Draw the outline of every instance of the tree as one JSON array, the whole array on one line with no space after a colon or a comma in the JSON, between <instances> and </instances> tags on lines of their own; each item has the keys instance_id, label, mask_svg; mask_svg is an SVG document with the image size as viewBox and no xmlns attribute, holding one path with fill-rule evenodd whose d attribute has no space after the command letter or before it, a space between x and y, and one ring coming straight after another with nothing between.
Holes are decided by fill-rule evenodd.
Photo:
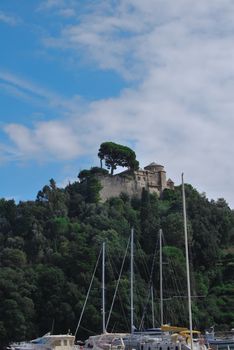
<instances>
[{"instance_id":1,"label":"tree","mask_svg":"<svg viewBox=\"0 0 234 350\"><path fill-rule=\"evenodd\" d=\"M118 166L127 167L131 170L135 170L139 168L139 163L136 159L136 156L134 151L129 148L129 147L118 144L111 142L105 142L100 145L100 148L98 154L99 159L100 157L101 163L101 167L102 165L102 160L105 160L105 164L109 170L110 168L111 170L111 174L112 176L114 171L117 167Z\"/></svg>"},{"instance_id":2,"label":"tree","mask_svg":"<svg viewBox=\"0 0 234 350\"><path fill-rule=\"evenodd\" d=\"M80 180L79 187L78 185L78 190L79 192L88 203L96 203L100 200L100 196L99 193L102 188L101 184L99 180L96 176L97 175L105 175L109 172L105 169L100 168L96 167L94 167L89 170L85 169L81 171L78 175L78 177Z\"/></svg>"},{"instance_id":3,"label":"tree","mask_svg":"<svg viewBox=\"0 0 234 350\"><path fill-rule=\"evenodd\" d=\"M4 248L0 254L1 266L12 267L17 267L21 268L25 266L26 264L26 255L22 250L18 249L8 248Z\"/></svg>"},{"instance_id":4,"label":"tree","mask_svg":"<svg viewBox=\"0 0 234 350\"><path fill-rule=\"evenodd\" d=\"M35 286L30 283L30 279L28 278L29 272L24 266L24 269L8 267L1 267L0 272L0 312L1 316L0 327L0 348L3 349L11 341L16 341L25 340L25 337L32 337L34 330L34 325L33 325L35 313L34 307L34 303L32 299L32 291L35 290Z\"/></svg>"},{"instance_id":5,"label":"tree","mask_svg":"<svg viewBox=\"0 0 234 350\"><path fill-rule=\"evenodd\" d=\"M50 185L45 185L42 190L39 191L37 195L37 202L43 204L43 203L50 209L51 213L55 215L56 216L66 215L67 213L67 208L66 203L68 199L64 190L57 187L54 179L50 179Z\"/></svg>"},{"instance_id":6,"label":"tree","mask_svg":"<svg viewBox=\"0 0 234 350\"><path fill-rule=\"evenodd\" d=\"M142 193L141 204L140 217L141 225L142 239L141 244L144 251L148 254L152 254L153 250L155 246L156 238L160 227L158 203L158 199L156 194L150 194L147 190L143 189Z\"/></svg>"},{"instance_id":7,"label":"tree","mask_svg":"<svg viewBox=\"0 0 234 350\"><path fill-rule=\"evenodd\" d=\"M81 173L78 174L78 178L79 178L81 182L86 180L93 175L108 175L108 171L105 169L98 167L91 167L91 169L89 170L85 169L79 172Z\"/></svg>"}]
</instances>

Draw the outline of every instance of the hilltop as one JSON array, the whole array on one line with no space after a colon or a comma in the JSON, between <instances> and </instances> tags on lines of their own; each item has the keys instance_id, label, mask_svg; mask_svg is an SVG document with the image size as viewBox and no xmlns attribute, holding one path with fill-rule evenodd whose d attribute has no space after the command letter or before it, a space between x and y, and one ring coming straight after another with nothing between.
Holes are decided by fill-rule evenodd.
<instances>
[{"instance_id":1,"label":"hilltop","mask_svg":"<svg viewBox=\"0 0 234 350\"><path fill-rule=\"evenodd\" d=\"M99 201L102 187L96 175L98 169L80 172L82 180L69 185L64 189L58 187L53 179L38 192L36 200L16 203L12 200L0 199L0 345L2 346L13 340L29 339L49 331L53 324L55 333L65 332L69 329L74 333L103 240L105 240L109 259L107 264L106 283L107 305L110 305L122 260L132 226L135 230L135 320L137 328L144 313L144 326L151 326L150 309L147 305L150 274L153 258L157 262L152 273L154 290L156 319L158 319L158 258L157 245L159 228L163 228L164 238L163 257L164 261L165 311L165 321L178 325L187 325L186 298L186 285L183 228L181 189L178 185L172 189L165 188L159 196L142 188L141 196L129 196L126 192L108 199L104 202ZM234 239L234 213L223 199L209 201L204 195L198 193L190 184L185 184L186 192L192 278L193 314L195 328L204 329L212 325L221 330L228 330L234 326L231 305L233 305ZM129 329L129 256L125 265L119 292L110 322L110 329L123 330ZM78 337L83 339L89 335L89 331L98 332L101 328L101 294L100 290L101 272L99 268Z\"/></svg>"}]
</instances>

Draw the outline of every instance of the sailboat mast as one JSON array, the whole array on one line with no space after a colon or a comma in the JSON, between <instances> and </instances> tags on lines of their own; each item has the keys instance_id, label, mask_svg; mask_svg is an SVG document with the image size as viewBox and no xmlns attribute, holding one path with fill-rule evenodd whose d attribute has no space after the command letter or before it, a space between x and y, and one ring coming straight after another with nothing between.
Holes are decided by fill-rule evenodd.
<instances>
[{"instance_id":1,"label":"sailboat mast","mask_svg":"<svg viewBox=\"0 0 234 350\"><path fill-rule=\"evenodd\" d=\"M133 293L133 272L134 274L133 267L133 250L134 234L134 230L132 227L131 232L131 253L130 270L130 278L131 284L130 288L131 308L130 306L131 312L131 334L133 333L134 327L134 310Z\"/></svg>"},{"instance_id":2,"label":"sailboat mast","mask_svg":"<svg viewBox=\"0 0 234 350\"><path fill-rule=\"evenodd\" d=\"M152 327L155 328L155 322L154 307L154 296L153 289L153 285L151 285L151 300L152 314Z\"/></svg>"},{"instance_id":3,"label":"sailboat mast","mask_svg":"<svg viewBox=\"0 0 234 350\"><path fill-rule=\"evenodd\" d=\"M163 318L163 286L162 265L162 229L160 229L159 232L159 236L160 252L160 312L161 324L162 326L164 321Z\"/></svg>"},{"instance_id":4,"label":"sailboat mast","mask_svg":"<svg viewBox=\"0 0 234 350\"><path fill-rule=\"evenodd\" d=\"M103 333L106 333L105 318L105 242L103 242L102 261L102 308L103 324Z\"/></svg>"},{"instance_id":5,"label":"sailboat mast","mask_svg":"<svg viewBox=\"0 0 234 350\"><path fill-rule=\"evenodd\" d=\"M184 226L185 242L186 262L187 281L188 299L189 322L190 335L191 341L191 349L193 350L193 342L192 323L192 317L191 298L190 278L189 262L188 243L187 224L186 208L185 193L184 185L183 172L182 175L182 190L183 208Z\"/></svg>"}]
</instances>

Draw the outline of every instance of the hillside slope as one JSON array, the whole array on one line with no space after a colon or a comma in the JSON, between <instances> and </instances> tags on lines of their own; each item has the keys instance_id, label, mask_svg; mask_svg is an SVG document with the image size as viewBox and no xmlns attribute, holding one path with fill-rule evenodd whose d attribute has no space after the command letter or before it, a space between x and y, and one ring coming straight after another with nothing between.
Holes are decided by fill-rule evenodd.
<instances>
[{"instance_id":1,"label":"hillside slope","mask_svg":"<svg viewBox=\"0 0 234 350\"><path fill-rule=\"evenodd\" d=\"M103 240L107 244L106 289L107 299L106 304L110 306L125 249L129 238L131 227L135 229L135 302L135 320L137 328L143 322L144 326L151 326L151 320L148 291L151 275L154 287L156 319L159 318L158 305L159 288L158 277L158 234L160 226L164 232L163 265L165 309L165 322L181 325L187 325L185 267L181 188L177 187L174 191L165 189L162 200L143 191L141 199L134 198L130 199L126 193L117 198L112 198L104 203L99 203L100 184L94 177L83 183L76 182L63 189L57 188L54 179L39 192L35 201L21 202L17 204L12 200L0 199L0 345L2 346L10 341L29 339L49 331L53 327L55 333L65 332L69 329L74 333ZM234 213L228 206L224 200L210 201L203 195L199 194L191 185L186 185L186 191L191 263L194 325L202 329L215 324L217 329L227 330L234 326L232 309L234 284ZM110 329L125 330L130 328L129 279L129 253L128 255L110 323ZM92 332L98 332L101 328L101 266L96 276L78 338L85 338Z\"/></svg>"}]
</instances>

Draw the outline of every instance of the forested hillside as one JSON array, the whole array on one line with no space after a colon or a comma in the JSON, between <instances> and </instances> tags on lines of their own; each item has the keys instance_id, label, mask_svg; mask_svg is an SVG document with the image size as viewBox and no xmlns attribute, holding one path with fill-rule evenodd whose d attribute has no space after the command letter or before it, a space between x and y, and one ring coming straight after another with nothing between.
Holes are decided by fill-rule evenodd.
<instances>
[{"instance_id":1,"label":"forested hillside","mask_svg":"<svg viewBox=\"0 0 234 350\"><path fill-rule=\"evenodd\" d=\"M100 185L95 176L86 176L86 181L70 184L64 189L57 188L54 179L39 192L35 201L21 202L17 204L12 200L0 199L0 345L6 344L10 341L29 339L43 334L53 329L54 333L71 331L75 331L91 278L103 241L106 241L107 253L106 276L107 311L111 303L116 283L132 226L135 232L134 268L135 272L134 282L135 326L152 326L148 292L151 278L153 283L155 303L155 317L159 320L158 233L161 227L164 235L163 254L163 271L165 322L180 325L187 325L185 260L181 190L180 186L173 190L165 190L161 199L144 191L141 199L129 198L127 194L123 194L118 198L113 198L104 203L99 202ZM205 195L200 194L190 185L186 185L186 192L192 283L194 326L201 329L215 324L217 329L229 329L234 326L233 320L234 224L234 213L223 199L209 202ZM128 252L116 301L108 330L130 330L129 253ZM101 330L101 265L97 272L78 335L79 340Z\"/></svg>"}]
</instances>

